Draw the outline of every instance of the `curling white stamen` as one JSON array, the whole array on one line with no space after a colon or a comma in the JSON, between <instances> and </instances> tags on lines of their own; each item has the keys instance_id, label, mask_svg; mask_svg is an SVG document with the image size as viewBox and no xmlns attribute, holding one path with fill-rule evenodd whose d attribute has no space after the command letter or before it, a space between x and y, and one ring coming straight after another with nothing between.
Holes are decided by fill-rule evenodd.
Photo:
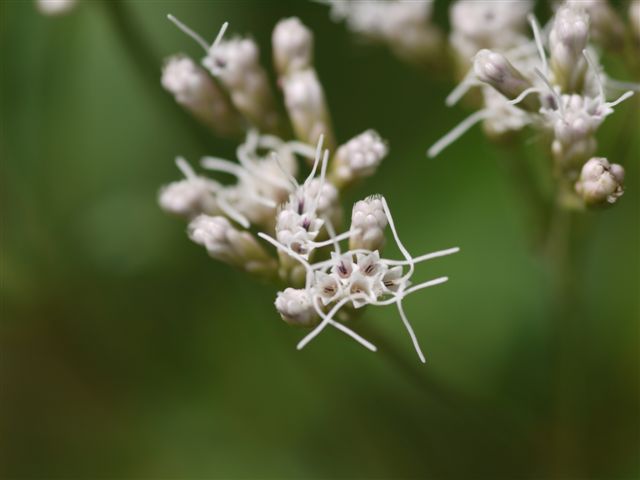
<instances>
[{"instance_id":1,"label":"curling white stamen","mask_svg":"<svg viewBox=\"0 0 640 480\"><path fill-rule=\"evenodd\" d=\"M475 112L462 121L457 126L438 141L427 151L427 155L431 158L436 156L461 136L473 126L487 117L490 113L486 110L482 110Z\"/></svg>"},{"instance_id":2,"label":"curling white stamen","mask_svg":"<svg viewBox=\"0 0 640 480\"><path fill-rule=\"evenodd\" d=\"M548 65L540 31L540 26L536 18L533 14L529 14L527 18L531 26L534 36L535 43L539 54L542 65L542 71L544 72L545 76L548 75Z\"/></svg>"}]
</instances>

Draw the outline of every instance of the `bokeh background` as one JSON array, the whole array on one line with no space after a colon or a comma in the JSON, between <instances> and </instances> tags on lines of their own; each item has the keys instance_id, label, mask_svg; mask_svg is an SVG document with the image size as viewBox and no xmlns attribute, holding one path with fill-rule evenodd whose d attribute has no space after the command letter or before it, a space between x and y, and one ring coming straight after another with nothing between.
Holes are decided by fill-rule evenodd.
<instances>
[{"instance_id":1,"label":"bokeh background","mask_svg":"<svg viewBox=\"0 0 640 480\"><path fill-rule=\"evenodd\" d=\"M425 149L469 113L464 107L446 109L443 100L453 84L398 61L383 47L364 44L329 19L327 7L302 1L82 1L73 13L56 19L39 15L31 1L2 0L0 15L1 227L0 476L15 478L640 478L640 311L640 185L638 172L640 119L637 98L619 106L600 131L600 153L627 168L626 194L613 209L586 214L572 284L578 293L566 320L565 335L559 340L549 267L531 247L529 218L507 162L477 127L435 159L426 159ZM216 139L182 111L159 85L162 58L177 51L200 57L199 47L164 18L169 11L209 38L228 19L231 32L251 33L262 48L263 64L270 69L270 31L280 18L297 14L316 34L316 66L325 89L340 141L372 127L390 142L391 153L375 176L347 196L345 204L374 192L386 195L405 243L414 254L459 245L462 253L423 265L418 280L448 274L451 282L410 297L405 306L429 359L426 366L420 365L394 308L369 310L359 324L373 330L384 345L375 355L330 329L300 353L294 347L303 332L281 322L272 305L275 291L216 261L185 238L185 224L162 213L156 205L157 188L179 176L172 159L179 153L193 160L206 153L232 157L235 143ZM438 2L436 18L446 28L447 2Z\"/></svg>"}]
</instances>

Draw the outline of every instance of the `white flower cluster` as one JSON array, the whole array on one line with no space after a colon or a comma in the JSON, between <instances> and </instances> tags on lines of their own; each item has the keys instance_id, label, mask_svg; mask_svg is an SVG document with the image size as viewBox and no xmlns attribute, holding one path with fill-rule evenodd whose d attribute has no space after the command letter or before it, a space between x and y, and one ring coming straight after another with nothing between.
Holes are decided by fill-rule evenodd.
<instances>
[{"instance_id":1,"label":"white flower cluster","mask_svg":"<svg viewBox=\"0 0 640 480\"><path fill-rule=\"evenodd\" d=\"M412 62L423 62L438 54L442 44L443 36L439 28L432 23L433 0L318 0L329 5L331 18L335 21L344 21L349 29L366 39L387 44L393 51L398 56Z\"/></svg>"},{"instance_id":2,"label":"white flower cluster","mask_svg":"<svg viewBox=\"0 0 640 480\"><path fill-rule=\"evenodd\" d=\"M281 252L296 260L303 269L305 276L304 288L288 288L278 293L275 303L276 308L284 320L290 324L316 327L298 343L299 350L330 325L344 332L369 349L375 351L376 347L344 324L337 317L348 312L368 305L377 306L396 305L404 325L422 362L425 358L403 308L402 302L406 296L412 293L447 281L445 276L412 286L410 281L417 263L458 252L457 247L416 257L412 257L399 239L388 205L383 197L373 196L356 204L350 230L342 235L331 234L328 242L334 249L329 260L311 264L306 253L302 254L290 246L264 233L258 234L272 244ZM379 251L382 247L383 239L380 234L388 222L396 242L405 259L399 260L381 258ZM340 241L350 236L350 250L341 253ZM358 239L368 239L361 243ZM363 218L370 216L373 220Z\"/></svg>"},{"instance_id":3,"label":"white flower cluster","mask_svg":"<svg viewBox=\"0 0 640 480\"><path fill-rule=\"evenodd\" d=\"M229 184L197 174L182 157L175 160L185 178L163 187L158 195L161 208L188 221L187 234L192 241L204 247L211 257L259 277L284 283L289 287L277 294L276 309L287 323L314 328L300 344L300 349L328 325L338 328L372 350L374 346L346 325L353 310L369 305L396 305L422 361L424 357L402 307L402 300L410 293L446 281L445 277L412 286L410 282L416 263L458 251L453 249L413 258L400 243L385 200L381 197L370 197L353 205L351 228L342 234L335 234L344 219L339 199L341 189L373 174L388 153L387 143L373 130L366 130L338 148L332 157L329 150L334 146L324 95L313 66L313 35L296 17L278 22L272 36L274 60L286 106L297 140L286 141L273 134L250 129L236 151L238 162L207 156L200 159L200 166L208 171L230 175L237 180ZM272 130L273 125L267 120L271 105L264 101L268 96L259 84L266 84L265 76L259 68L257 46L248 39L223 40L224 25L213 44L209 45L175 18L170 17L175 24L201 44L207 53L202 63L213 77L186 57L174 57L166 63L162 83L181 104L203 120L210 120L213 127L229 119L210 106L231 98L223 114L244 118L250 124ZM391 228L405 260L380 258L387 223ZM299 158L311 166L303 182L298 182ZM251 229L259 230L258 236L277 248L274 254L265 250ZM349 251L341 254L340 243L349 240Z\"/></svg>"},{"instance_id":4,"label":"white flower cluster","mask_svg":"<svg viewBox=\"0 0 640 480\"><path fill-rule=\"evenodd\" d=\"M631 89L612 101L605 100L607 92L619 89L620 82L613 81L603 74L595 59L595 51L588 45L590 19L581 2L570 2L559 7L546 29L541 29L533 16L529 16L534 36L534 41L526 40L503 53L483 48L475 54L471 71L446 100L450 106L461 98L468 89L478 84L482 85L485 105L483 109L474 113L428 150L428 155L434 157L477 122L484 121L486 132L497 137L510 131L517 131L528 125L551 135L550 151L555 161L556 170L564 182L572 183L576 181L583 167L596 153L597 144L595 133L606 117L612 113L615 106L633 94ZM593 205L596 196L603 202L613 203L620 195L598 196L589 195L588 188L576 188L574 193L581 197L584 205ZM620 188L622 176L616 176ZM548 61L546 51L550 53Z\"/></svg>"}]
</instances>

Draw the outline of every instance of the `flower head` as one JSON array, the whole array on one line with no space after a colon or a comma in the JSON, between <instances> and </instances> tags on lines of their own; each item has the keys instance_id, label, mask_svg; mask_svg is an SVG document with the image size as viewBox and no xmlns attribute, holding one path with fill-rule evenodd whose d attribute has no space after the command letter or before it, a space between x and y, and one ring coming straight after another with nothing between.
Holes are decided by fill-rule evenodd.
<instances>
[{"instance_id":1,"label":"flower head","mask_svg":"<svg viewBox=\"0 0 640 480\"><path fill-rule=\"evenodd\" d=\"M576 184L576 191L584 200L587 206L606 205L615 203L619 197L623 195L624 168L617 164L611 164L604 158L595 157L585 163L582 169L579 180Z\"/></svg>"}]
</instances>

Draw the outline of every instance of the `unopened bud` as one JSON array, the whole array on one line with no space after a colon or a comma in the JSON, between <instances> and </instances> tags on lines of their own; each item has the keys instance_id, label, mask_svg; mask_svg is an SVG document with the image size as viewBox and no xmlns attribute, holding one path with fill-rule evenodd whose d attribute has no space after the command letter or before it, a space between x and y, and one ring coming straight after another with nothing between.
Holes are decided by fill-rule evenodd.
<instances>
[{"instance_id":1,"label":"unopened bud","mask_svg":"<svg viewBox=\"0 0 640 480\"><path fill-rule=\"evenodd\" d=\"M275 303L275 307L284 321L292 325L304 326L307 327L316 324L319 318L312 304L312 300L305 289L286 288L284 291L278 292Z\"/></svg>"},{"instance_id":2,"label":"unopened bud","mask_svg":"<svg viewBox=\"0 0 640 480\"><path fill-rule=\"evenodd\" d=\"M272 40L275 68L280 76L287 75L296 71L303 70L311 67L313 59L313 36L310 30L296 17L280 20L274 29L272 36Z\"/></svg>"},{"instance_id":3,"label":"unopened bud","mask_svg":"<svg viewBox=\"0 0 640 480\"><path fill-rule=\"evenodd\" d=\"M307 69L302 71L297 71L280 78L286 107L297 138L303 142L312 145L317 144L319 137L324 134L326 147L332 148L333 142L333 136L330 118L323 90L314 69Z\"/></svg>"},{"instance_id":4,"label":"unopened bud","mask_svg":"<svg viewBox=\"0 0 640 480\"><path fill-rule=\"evenodd\" d=\"M250 38L235 38L230 40L223 40L210 50L208 56L203 60L203 64L212 74L218 78L227 90L235 107L254 125L262 132L277 132L279 125L279 120L275 105L275 98L271 89L266 72L259 62L259 50L257 44Z\"/></svg>"},{"instance_id":5,"label":"unopened bud","mask_svg":"<svg viewBox=\"0 0 640 480\"><path fill-rule=\"evenodd\" d=\"M596 157L589 160L583 167L578 181L575 186L577 192L583 199L588 206L606 205L615 203L619 197L623 195L624 168L617 164L611 164L604 158Z\"/></svg>"},{"instance_id":6,"label":"unopened bud","mask_svg":"<svg viewBox=\"0 0 640 480\"><path fill-rule=\"evenodd\" d=\"M560 85L563 92L576 92L581 90L587 68L587 64L582 52L586 48L589 36L589 29L590 23L588 14L579 6L571 5L564 5L558 9L555 15L549 37L550 59L550 64L556 84Z\"/></svg>"},{"instance_id":7,"label":"unopened bud","mask_svg":"<svg viewBox=\"0 0 640 480\"><path fill-rule=\"evenodd\" d=\"M269 276L275 274L277 268L276 261L270 257L257 241L253 235L246 231L237 230L225 217L201 215L192 220L188 227L189 238L196 243L205 247L211 257L258 275Z\"/></svg>"},{"instance_id":8,"label":"unopened bud","mask_svg":"<svg viewBox=\"0 0 640 480\"><path fill-rule=\"evenodd\" d=\"M373 251L382 249L385 241L384 231L387 225L387 218L385 214L381 197L377 196L371 196L363 200L359 201L354 204L352 212L351 229L354 233L350 238L349 245L350 249L363 249Z\"/></svg>"},{"instance_id":9,"label":"unopened bud","mask_svg":"<svg viewBox=\"0 0 640 480\"><path fill-rule=\"evenodd\" d=\"M330 178L333 183L339 187L346 185L356 180L373 175L388 152L388 147L375 130L367 130L348 141L347 143L339 147L332 162L331 167Z\"/></svg>"},{"instance_id":10,"label":"unopened bud","mask_svg":"<svg viewBox=\"0 0 640 480\"><path fill-rule=\"evenodd\" d=\"M37 0L36 5L39 12L45 15L52 15L50 16L61 15L67 13L73 9L76 6L77 2L76 0Z\"/></svg>"},{"instance_id":11,"label":"unopened bud","mask_svg":"<svg viewBox=\"0 0 640 480\"><path fill-rule=\"evenodd\" d=\"M640 0L633 0L629 6L629 19L631 24L631 28L638 42L640 42Z\"/></svg>"},{"instance_id":12,"label":"unopened bud","mask_svg":"<svg viewBox=\"0 0 640 480\"><path fill-rule=\"evenodd\" d=\"M168 184L161 189L158 200L160 207L168 213L188 219L192 218L197 215L204 213L212 214L218 212L217 203L212 192L213 183L202 177L185 179Z\"/></svg>"},{"instance_id":13,"label":"unopened bud","mask_svg":"<svg viewBox=\"0 0 640 480\"><path fill-rule=\"evenodd\" d=\"M175 96L175 100L200 120L208 125L221 136L232 136L242 131L241 119L234 107L230 103L220 88L213 80L206 71L186 56L178 55L167 59L163 68L161 82L164 88Z\"/></svg>"},{"instance_id":14,"label":"unopened bud","mask_svg":"<svg viewBox=\"0 0 640 480\"><path fill-rule=\"evenodd\" d=\"M475 55L473 68L476 76L479 80L488 84L507 98L513 100L533 85L525 78L519 70L510 63L504 55L487 49L482 49ZM521 106L533 111L537 111L540 106L537 97L530 96L520 103Z\"/></svg>"}]
</instances>

